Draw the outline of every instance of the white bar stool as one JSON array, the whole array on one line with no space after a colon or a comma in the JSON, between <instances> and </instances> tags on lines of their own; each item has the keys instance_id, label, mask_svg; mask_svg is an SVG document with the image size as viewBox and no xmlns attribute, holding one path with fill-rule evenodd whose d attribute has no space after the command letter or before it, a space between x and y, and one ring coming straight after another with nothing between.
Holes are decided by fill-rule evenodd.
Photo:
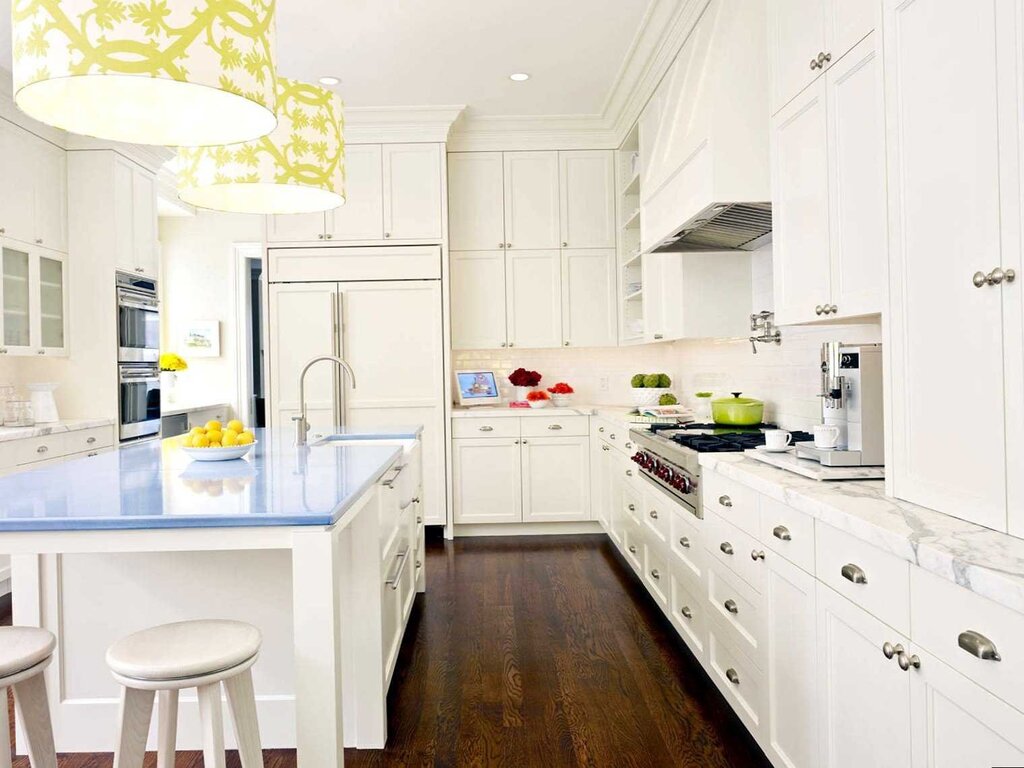
<instances>
[{"instance_id":1,"label":"white bar stool","mask_svg":"<svg viewBox=\"0 0 1024 768\"><path fill-rule=\"evenodd\" d=\"M48 701L43 674L51 659L56 643L55 635L44 629L33 627L0 627L0 713L3 735L0 739L0 768L11 768L11 753L7 688L13 688L16 707L26 734L30 763L33 768L56 768L56 757Z\"/></svg>"},{"instance_id":2,"label":"white bar stool","mask_svg":"<svg viewBox=\"0 0 1024 768\"><path fill-rule=\"evenodd\" d=\"M123 686L118 736L115 747L114 768L142 768L155 693L159 691L157 768L173 768L176 744L178 697L180 689L196 687L202 726L204 761L205 768L225 768L225 758L220 683L224 686L243 768L263 768L263 761L251 671L261 646L261 633L250 624L226 620L198 620L167 624L140 631L115 642L107 651L106 660L116 680Z\"/></svg>"}]
</instances>

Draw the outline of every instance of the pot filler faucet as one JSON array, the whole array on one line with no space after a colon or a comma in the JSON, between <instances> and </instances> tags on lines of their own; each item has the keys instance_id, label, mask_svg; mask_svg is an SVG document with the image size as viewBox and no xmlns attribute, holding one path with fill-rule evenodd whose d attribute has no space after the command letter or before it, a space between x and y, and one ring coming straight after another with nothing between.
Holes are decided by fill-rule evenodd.
<instances>
[{"instance_id":1,"label":"pot filler faucet","mask_svg":"<svg viewBox=\"0 0 1024 768\"><path fill-rule=\"evenodd\" d=\"M326 355L313 358L307 362L300 373L299 386L300 414L291 418L296 424L296 430L295 445L300 446L307 444L307 433L309 429L304 388L306 375L309 369L315 364L322 361L331 361L347 373L352 383L352 388L356 389L356 378L353 370L349 363L342 358L330 355Z\"/></svg>"}]
</instances>

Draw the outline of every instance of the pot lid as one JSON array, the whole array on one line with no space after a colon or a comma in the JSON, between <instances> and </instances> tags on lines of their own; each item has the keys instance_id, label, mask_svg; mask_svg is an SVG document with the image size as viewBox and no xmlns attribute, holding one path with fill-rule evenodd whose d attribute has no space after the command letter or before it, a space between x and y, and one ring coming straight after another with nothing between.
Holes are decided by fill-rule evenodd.
<instances>
[{"instance_id":1,"label":"pot lid","mask_svg":"<svg viewBox=\"0 0 1024 768\"><path fill-rule=\"evenodd\" d=\"M717 404L728 405L763 405L763 402L755 398L741 397L742 392L733 392L731 398L719 398L712 401L713 405Z\"/></svg>"}]
</instances>

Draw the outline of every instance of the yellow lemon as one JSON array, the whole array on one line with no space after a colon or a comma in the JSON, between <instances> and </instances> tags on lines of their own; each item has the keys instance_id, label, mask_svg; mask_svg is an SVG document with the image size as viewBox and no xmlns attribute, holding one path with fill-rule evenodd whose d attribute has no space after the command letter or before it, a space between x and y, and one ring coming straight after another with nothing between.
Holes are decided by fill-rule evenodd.
<instances>
[{"instance_id":1,"label":"yellow lemon","mask_svg":"<svg viewBox=\"0 0 1024 768\"><path fill-rule=\"evenodd\" d=\"M206 432L206 428L201 426L196 426L191 429L190 434L194 435L205 434Z\"/></svg>"},{"instance_id":2,"label":"yellow lemon","mask_svg":"<svg viewBox=\"0 0 1024 768\"><path fill-rule=\"evenodd\" d=\"M192 447L199 448L204 448L210 446L210 441L208 435L197 435L193 439Z\"/></svg>"},{"instance_id":3,"label":"yellow lemon","mask_svg":"<svg viewBox=\"0 0 1024 768\"><path fill-rule=\"evenodd\" d=\"M235 419L228 422L227 429L235 431L237 433L243 432L245 428L243 423L239 420Z\"/></svg>"},{"instance_id":4,"label":"yellow lemon","mask_svg":"<svg viewBox=\"0 0 1024 768\"><path fill-rule=\"evenodd\" d=\"M223 433L219 430L209 430L206 435L212 444L214 442L220 443L222 441Z\"/></svg>"},{"instance_id":5,"label":"yellow lemon","mask_svg":"<svg viewBox=\"0 0 1024 768\"><path fill-rule=\"evenodd\" d=\"M218 448L222 447L222 445L220 441L210 441L209 447L212 448Z\"/></svg>"},{"instance_id":6,"label":"yellow lemon","mask_svg":"<svg viewBox=\"0 0 1024 768\"><path fill-rule=\"evenodd\" d=\"M232 430L228 430L223 433L221 442L223 446L227 447L230 446L234 446L238 444L238 434Z\"/></svg>"},{"instance_id":7,"label":"yellow lemon","mask_svg":"<svg viewBox=\"0 0 1024 768\"><path fill-rule=\"evenodd\" d=\"M237 437L241 430L236 430L227 425L221 433L226 436L226 435L230 434Z\"/></svg>"},{"instance_id":8,"label":"yellow lemon","mask_svg":"<svg viewBox=\"0 0 1024 768\"><path fill-rule=\"evenodd\" d=\"M248 445L254 443L254 436L252 432L248 431L243 431L238 435L237 440L237 445Z\"/></svg>"},{"instance_id":9,"label":"yellow lemon","mask_svg":"<svg viewBox=\"0 0 1024 768\"><path fill-rule=\"evenodd\" d=\"M221 430L222 426L221 422L215 420L211 420L206 423L205 428L208 432L217 431L219 432Z\"/></svg>"}]
</instances>

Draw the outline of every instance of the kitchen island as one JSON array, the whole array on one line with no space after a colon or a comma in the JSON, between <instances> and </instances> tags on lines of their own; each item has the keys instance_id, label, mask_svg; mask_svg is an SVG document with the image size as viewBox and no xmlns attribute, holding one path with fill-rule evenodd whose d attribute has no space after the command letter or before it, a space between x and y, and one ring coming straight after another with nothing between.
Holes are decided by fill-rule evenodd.
<instances>
[{"instance_id":1,"label":"kitchen island","mask_svg":"<svg viewBox=\"0 0 1024 768\"><path fill-rule=\"evenodd\" d=\"M47 627L58 637L58 652L47 674L57 749L61 752L111 751L117 722L118 689L104 665L104 649L118 637L158 623L193 618L231 618L251 622L264 634L263 652L253 671L264 747L297 747L301 767L342 765L344 746L382 747L386 736L386 692L413 595L424 587L421 568L403 568L420 544L418 499L420 482L419 427L381 432L341 431L302 447L293 446L291 436L258 429L256 447L245 459L225 462L192 462L175 439L141 443L110 452L0 478L0 552L11 553L15 624ZM178 748L200 744L195 698L182 700ZM382 573L396 574L382 587Z\"/></svg>"}]
</instances>

